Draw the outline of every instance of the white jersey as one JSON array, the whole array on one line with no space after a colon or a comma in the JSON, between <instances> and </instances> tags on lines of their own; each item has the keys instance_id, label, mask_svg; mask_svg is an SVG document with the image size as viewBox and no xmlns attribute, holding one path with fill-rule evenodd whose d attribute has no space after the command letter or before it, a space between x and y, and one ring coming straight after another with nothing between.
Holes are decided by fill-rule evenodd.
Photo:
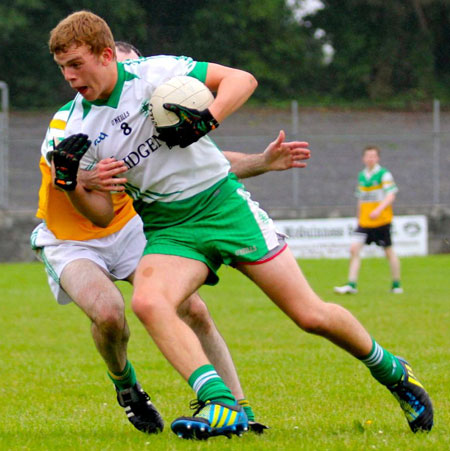
<instances>
[{"instance_id":1,"label":"white jersey","mask_svg":"<svg viewBox=\"0 0 450 451\"><path fill-rule=\"evenodd\" d=\"M228 161L210 138L206 136L186 148L175 147L170 150L163 141L157 139L155 129L149 114L149 100L156 87L175 76L189 75L204 81L207 64L196 62L187 57L158 56L143 59L118 63L118 81L108 100L86 101L79 93L75 98L69 117L64 136L80 133L86 133L93 142L81 162L82 169L89 169L99 161L105 158L112 157L124 161L129 170L126 174L128 181L126 187L127 191L135 200L139 199L147 203L160 202L171 202L189 198L205 190L227 176L230 166Z\"/></svg>"}]
</instances>

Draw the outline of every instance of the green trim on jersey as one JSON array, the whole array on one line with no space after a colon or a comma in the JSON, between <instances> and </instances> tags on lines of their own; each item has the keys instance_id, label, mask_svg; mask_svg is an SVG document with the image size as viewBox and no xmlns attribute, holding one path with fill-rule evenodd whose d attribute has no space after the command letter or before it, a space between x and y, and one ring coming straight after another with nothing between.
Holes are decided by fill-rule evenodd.
<instances>
[{"instance_id":1,"label":"green trim on jersey","mask_svg":"<svg viewBox=\"0 0 450 451\"><path fill-rule=\"evenodd\" d=\"M76 100L76 96L75 99L74 99L71 101L70 110L67 118L66 123L68 122L74 110L76 104L75 100ZM69 101L67 105L70 103Z\"/></svg>"},{"instance_id":2,"label":"green trim on jersey","mask_svg":"<svg viewBox=\"0 0 450 451\"><path fill-rule=\"evenodd\" d=\"M118 79L116 84L110 96L106 99L98 99L94 101L90 102L83 98L83 107L84 111L83 115L83 119L86 117L93 105L98 106L107 106L116 109L119 103L124 85L126 81L129 81L135 78L139 78L137 74L132 74L126 71L122 63L117 63Z\"/></svg>"},{"instance_id":3,"label":"green trim on jersey","mask_svg":"<svg viewBox=\"0 0 450 451\"><path fill-rule=\"evenodd\" d=\"M92 107L92 104L83 98L82 100L83 114L83 119L88 115Z\"/></svg>"},{"instance_id":4,"label":"green trim on jersey","mask_svg":"<svg viewBox=\"0 0 450 451\"><path fill-rule=\"evenodd\" d=\"M206 62L197 62L194 68L187 75L195 78L203 82L203 84L206 80L206 78L208 67L208 63Z\"/></svg>"},{"instance_id":5,"label":"green trim on jersey","mask_svg":"<svg viewBox=\"0 0 450 451\"><path fill-rule=\"evenodd\" d=\"M383 167L380 167L380 169L369 177L367 178L364 171L360 172L358 177L359 185L363 187L369 187L379 185L383 184L382 183L382 179L385 173L390 171Z\"/></svg>"},{"instance_id":6,"label":"green trim on jersey","mask_svg":"<svg viewBox=\"0 0 450 451\"><path fill-rule=\"evenodd\" d=\"M242 187L234 174L230 173L229 175L206 190L196 195L186 199L170 202L158 202L148 203L142 200L135 201L133 205L137 213L141 215L146 229L151 230L173 226L183 222L194 216L199 212L205 211L211 200L220 193L221 198L225 198L239 187ZM230 180L233 183L226 183Z\"/></svg>"},{"instance_id":7,"label":"green trim on jersey","mask_svg":"<svg viewBox=\"0 0 450 451\"><path fill-rule=\"evenodd\" d=\"M72 107L74 101L72 98L72 100L68 102L57 111L69 111Z\"/></svg>"},{"instance_id":8,"label":"green trim on jersey","mask_svg":"<svg viewBox=\"0 0 450 451\"><path fill-rule=\"evenodd\" d=\"M376 171L368 176L366 169L358 173L358 184L356 196L360 199L361 202L381 202L387 193L393 192L396 193L398 189L389 170L386 168L379 166Z\"/></svg>"},{"instance_id":9,"label":"green trim on jersey","mask_svg":"<svg viewBox=\"0 0 450 451\"><path fill-rule=\"evenodd\" d=\"M158 200L158 199L171 196L175 194L181 193L181 191L176 191L168 193L160 193L149 190L142 192L139 189L139 188L129 183L125 183L125 192L131 197L135 200L141 198L147 198L153 200Z\"/></svg>"}]
</instances>

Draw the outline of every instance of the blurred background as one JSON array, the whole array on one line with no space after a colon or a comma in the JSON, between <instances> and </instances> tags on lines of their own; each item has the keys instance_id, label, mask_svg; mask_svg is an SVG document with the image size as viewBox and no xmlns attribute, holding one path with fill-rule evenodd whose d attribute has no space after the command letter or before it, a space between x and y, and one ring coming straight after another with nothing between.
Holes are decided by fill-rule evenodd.
<instances>
[{"instance_id":1,"label":"blurred background","mask_svg":"<svg viewBox=\"0 0 450 451\"><path fill-rule=\"evenodd\" d=\"M427 216L433 241L430 252L449 252L450 202L450 2L446 0L345 0L335 1L301 0L158 1L130 0L126 2L100 0L70 1L31 0L0 3L0 91L2 96L0 120L0 261L33 259L27 248L28 235L36 222L34 217L40 180L38 165L40 145L52 114L74 96L48 53L47 43L50 30L69 13L86 8L103 17L109 24L116 39L131 42L146 56L157 54L187 55L199 61L211 61L248 70L258 78L259 86L249 103L228 119L211 135L222 149L260 153L282 128L290 138L309 141L312 155L307 169L265 175L245 181L255 199L276 219L354 216L356 200L354 196L357 173L362 168L361 151L367 144L381 147L381 163L392 171L399 187L395 210L397 214L423 214Z\"/></svg>"}]
</instances>

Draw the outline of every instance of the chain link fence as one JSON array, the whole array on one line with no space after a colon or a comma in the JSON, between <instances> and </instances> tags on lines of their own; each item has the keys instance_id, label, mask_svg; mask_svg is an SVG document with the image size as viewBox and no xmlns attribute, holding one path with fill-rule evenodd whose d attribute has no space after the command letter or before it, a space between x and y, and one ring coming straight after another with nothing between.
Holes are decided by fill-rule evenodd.
<instances>
[{"instance_id":1,"label":"chain link fence","mask_svg":"<svg viewBox=\"0 0 450 451\"><path fill-rule=\"evenodd\" d=\"M276 217L292 217L290 213L317 208L326 209L331 215L341 207L354 208L356 203L354 196L357 174L362 167L361 156L365 145L374 144L381 148L381 164L391 170L399 187L396 208L409 208L439 205L450 205L450 112L439 112L438 104L434 104L434 111L424 112L336 111L318 108L297 110L294 102L292 109L244 108L227 119L211 136L223 150L235 150L247 153L261 152L276 137L280 129L284 129L289 140L296 139L309 141L312 155L307 168L268 174L245 180L245 184L255 200ZM3 205L12 210L36 209L40 183L39 160L41 143L53 113L14 113L9 114L9 129L4 115L0 142L2 155L0 172L3 183ZM6 149L9 143L9 157Z\"/></svg>"},{"instance_id":2,"label":"chain link fence","mask_svg":"<svg viewBox=\"0 0 450 451\"><path fill-rule=\"evenodd\" d=\"M8 176L9 172L8 166L9 160L9 140L8 136L9 128L9 93L8 86L5 82L0 81L0 126L0 208L8 208L9 190L8 184L9 178Z\"/></svg>"}]
</instances>

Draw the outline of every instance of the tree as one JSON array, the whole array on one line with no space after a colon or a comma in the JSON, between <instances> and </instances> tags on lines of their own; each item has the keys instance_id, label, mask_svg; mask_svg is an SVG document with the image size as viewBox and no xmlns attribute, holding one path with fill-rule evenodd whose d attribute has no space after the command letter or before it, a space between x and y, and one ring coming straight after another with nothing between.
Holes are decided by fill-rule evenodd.
<instances>
[{"instance_id":1,"label":"tree","mask_svg":"<svg viewBox=\"0 0 450 451\"><path fill-rule=\"evenodd\" d=\"M191 56L198 60L211 61L244 69L251 71L260 81L259 87L253 97L265 100L283 99L290 98L309 92L317 82L317 72L320 66L321 54L320 43L311 35L312 31L301 26L295 19L292 9L287 6L285 0L238 0L228 1L218 0L181 2L177 0L168 0L164 2L139 0L141 6L146 12L146 20L149 29L148 42L141 44L145 54L156 54L163 53Z\"/></svg>"},{"instance_id":2,"label":"tree","mask_svg":"<svg viewBox=\"0 0 450 451\"><path fill-rule=\"evenodd\" d=\"M382 0L342 0L338 2L325 0L323 9L307 18L314 27L325 30L327 39L335 49L334 58L328 69L334 74L335 82L332 88L335 94L351 98L361 98L368 97L374 100L385 99L395 95L408 93L417 99L430 97L439 75L449 74L448 60L444 63L441 49L443 41L448 38L450 7L444 0L393 0L389 2Z\"/></svg>"},{"instance_id":3,"label":"tree","mask_svg":"<svg viewBox=\"0 0 450 451\"><path fill-rule=\"evenodd\" d=\"M197 9L189 25L183 31L180 42L190 54L199 60L213 61L248 70L254 74L259 81L259 86L253 97L263 100L290 99L307 93L317 84L317 74L321 59L321 45L312 35L311 30L301 26L295 19L292 9L287 6L285 0L235 0L231 2L220 0L210 0L206 5Z\"/></svg>"},{"instance_id":4,"label":"tree","mask_svg":"<svg viewBox=\"0 0 450 451\"><path fill-rule=\"evenodd\" d=\"M177 0L154 1L140 0L129 0L123 3L116 0L62 0L58 2L47 0L17 0L6 6L0 4L0 58L3 63L1 76L10 86L12 104L16 107L31 108L49 106L53 107L66 101L73 93L58 72L47 47L49 32L59 21L74 10L88 9L101 16L108 22L116 39L132 42L146 55L166 53L191 56L198 60L212 61L245 69L253 72L261 83L254 97L266 100L291 98L308 93L317 85L321 58L320 43L311 35L312 31L302 26L295 20L293 13L284 0L235 0L228 2L220 0L181 2Z\"/></svg>"},{"instance_id":5,"label":"tree","mask_svg":"<svg viewBox=\"0 0 450 451\"><path fill-rule=\"evenodd\" d=\"M80 9L88 9L102 16L109 24L113 30L114 34L128 36L128 40L146 40L146 25L142 18L144 15L142 9L132 0L125 2L102 0L87 0L78 2L78 7L71 1L63 0L56 2L49 0L15 0L7 5L0 4L0 45L1 78L9 84L12 106L26 108L41 108L47 106L54 107L65 102L73 96L73 92L67 85L57 68L48 50L47 44L50 30L63 18L75 10Z\"/></svg>"}]
</instances>

